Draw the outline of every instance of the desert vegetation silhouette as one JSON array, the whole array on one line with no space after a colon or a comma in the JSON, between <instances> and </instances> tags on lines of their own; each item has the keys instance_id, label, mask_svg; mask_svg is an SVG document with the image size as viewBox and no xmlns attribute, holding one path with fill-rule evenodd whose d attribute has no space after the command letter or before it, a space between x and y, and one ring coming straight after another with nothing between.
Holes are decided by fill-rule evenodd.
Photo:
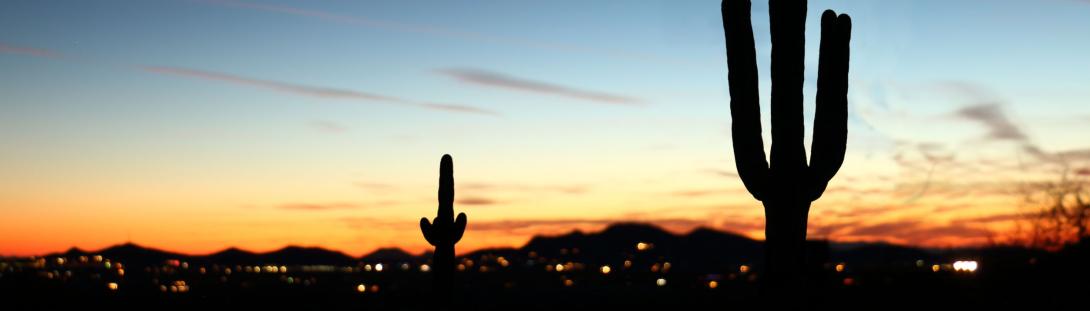
<instances>
[{"instance_id":1,"label":"desert vegetation silhouette","mask_svg":"<svg viewBox=\"0 0 1090 311\"><path fill-rule=\"evenodd\" d=\"M847 96L851 21L849 16L827 10L822 14L815 116L810 159L808 164L804 144L803 98L806 1L784 0L769 0L771 43L771 145L770 158L766 160L762 136L758 90L758 76L754 38L751 21L751 2L747 0L724 0L721 5L727 53L733 150L738 173L746 189L764 205L766 220L765 285L788 299L799 294L804 282L807 223L811 202L819 198L843 163L847 137Z\"/></svg>"},{"instance_id":2,"label":"desert vegetation silhouette","mask_svg":"<svg viewBox=\"0 0 1090 311\"><path fill-rule=\"evenodd\" d=\"M442 308L451 308L453 304L454 292L455 245L462 237L467 224L467 218L465 214L460 212L456 219L453 214L454 193L453 164L452 158L448 153L441 157L438 196L438 206L437 215L430 223L426 217L420 219L420 227L426 241L435 247L432 258L432 271L434 279L435 304Z\"/></svg>"}]
</instances>

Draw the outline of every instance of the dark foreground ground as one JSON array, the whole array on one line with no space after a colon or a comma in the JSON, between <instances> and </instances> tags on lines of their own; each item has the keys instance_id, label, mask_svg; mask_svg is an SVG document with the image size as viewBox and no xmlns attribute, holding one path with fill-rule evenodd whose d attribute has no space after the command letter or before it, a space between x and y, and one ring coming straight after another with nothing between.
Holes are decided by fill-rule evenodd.
<instances>
[{"instance_id":1,"label":"dark foreground ground","mask_svg":"<svg viewBox=\"0 0 1090 311\"><path fill-rule=\"evenodd\" d=\"M393 253L353 259L312 249L290 249L262 255L233 250L201 257L179 255L127 245L91 253L78 251L33 258L0 259L0 310L211 310L234 309L257 310L409 310L434 309L436 300L430 292L432 276L425 257ZM779 298L775 293L761 293L760 246L734 236L698 232L676 237L643 227L615 227L593 235L576 234L532 241L524 248L478 251L459 258L458 293L454 303L459 310L688 310L760 308ZM887 246L839 246L819 243L812 254L809 290L805 305L820 309L929 308L978 310L987 307L1031 306L1035 309L1085 310L1090 304L1090 247L1086 241L1057 252L998 247L969 250L927 251Z\"/></svg>"}]
</instances>

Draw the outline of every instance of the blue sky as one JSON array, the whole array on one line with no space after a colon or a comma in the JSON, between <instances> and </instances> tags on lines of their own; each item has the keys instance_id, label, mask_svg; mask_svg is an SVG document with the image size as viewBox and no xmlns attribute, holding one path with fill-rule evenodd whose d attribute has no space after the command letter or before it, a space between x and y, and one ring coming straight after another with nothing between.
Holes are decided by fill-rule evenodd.
<instances>
[{"instance_id":1,"label":"blue sky","mask_svg":"<svg viewBox=\"0 0 1090 311\"><path fill-rule=\"evenodd\" d=\"M374 238L356 228L378 222L370 217L414 220L430 212L434 164L442 153L451 153L470 181L508 185L503 189L480 187L471 218L510 234L510 239L493 238L482 228L477 246L515 244L531 234L597 226L606 218L710 226L759 235L760 208L723 207L756 203L743 193L724 193L696 198L661 194L740 188L740 181L707 172L732 173L724 45L718 1L85 1L14 1L0 3L0 169L6 172L0 179L0 213L10 223L57 216L58 225L81 221L108 228L100 237L29 238L50 226L13 228L4 244L33 245L0 253L113 243L135 231L150 243L201 251L232 244L270 248L284 243L319 244L360 251L410 237L399 222ZM1048 156L1090 149L1084 138L1090 123L1090 60L1090 1L1051 0L1043 1L809 1L806 98L814 96L820 11L830 8L853 16L849 161L839 175L845 194L822 203L842 217L817 213L811 229L839 239L878 239L920 244L981 242L983 236L972 230L962 239L896 239L897 232L863 235L823 228L913 223L950 201L917 202L914 187L935 182L971 188L996 179L1005 187L1048 174L1009 167L1027 161L1055 164ZM912 232L962 225L959 219L1007 214L1021 207L997 189L959 212L953 212ZM758 0L753 7L763 94L768 90L767 4ZM247 214L260 224L290 227L311 233L288 236L253 234L233 240L222 240ZM177 220L171 227L191 233L195 240L165 237L138 221L135 211ZM866 219L851 218L852 210L890 210ZM210 222L200 214L226 212L224 222ZM970 228L1003 232L1005 225L988 223ZM289 208L300 205L332 207L301 211ZM1070 165L1080 169L1084 159L1072 156ZM933 173L936 164L959 167ZM1010 163L1002 169L979 163Z\"/></svg>"}]
</instances>

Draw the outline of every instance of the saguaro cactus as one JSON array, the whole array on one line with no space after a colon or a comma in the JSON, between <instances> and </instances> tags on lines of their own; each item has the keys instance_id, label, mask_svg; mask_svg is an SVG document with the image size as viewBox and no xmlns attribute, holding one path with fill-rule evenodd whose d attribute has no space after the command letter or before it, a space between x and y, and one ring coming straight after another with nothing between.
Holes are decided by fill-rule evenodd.
<instances>
[{"instance_id":1,"label":"saguaro cactus","mask_svg":"<svg viewBox=\"0 0 1090 311\"><path fill-rule=\"evenodd\" d=\"M467 222L465 213L459 213L456 219L453 215L454 189L453 168L453 162L450 155L445 155L441 158L438 197L438 208L437 215L431 223L426 217L420 220L421 231L429 244L435 246L432 260L435 290L438 297L437 301L438 305L445 305L449 306L453 298L455 255L455 244L462 238Z\"/></svg>"},{"instance_id":2,"label":"saguaro cactus","mask_svg":"<svg viewBox=\"0 0 1090 311\"><path fill-rule=\"evenodd\" d=\"M774 288L797 288L802 284L808 212L811 202L819 198L843 162L847 137L847 84L851 21L849 16L826 10L821 17L821 36L814 127L810 160L808 165L804 145L803 102L804 35L806 15L806 0L769 0L771 42L771 72L772 78L771 135L772 139L770 161L766 161L761 132L757 70L749 0L726 0L721 3L726 43L734 155L738 173L746 188L755 198L763 203L766 217L766 281Z\"/></svg>"}]
</instances>

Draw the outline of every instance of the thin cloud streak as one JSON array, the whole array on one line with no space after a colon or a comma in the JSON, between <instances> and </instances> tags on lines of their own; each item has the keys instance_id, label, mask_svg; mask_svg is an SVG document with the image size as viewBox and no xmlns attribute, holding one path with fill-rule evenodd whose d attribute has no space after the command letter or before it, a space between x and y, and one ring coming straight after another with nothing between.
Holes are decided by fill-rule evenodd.
<instances>
[{"instance_id":1,"label":"thin cloud streak","mask_svg":"<svg viewBox=\"0 0 1090 311\"><path fill-rule=\"evenodd\" d=\"M468 197L470 198L465 198L457 200L456 203L466 205L474 205L478 206L499 204L499 202L495 200L487 198L477 197Z\"/></svg>"},{"instance_id":2,"label":"thin cloud streak","mask_svg":"<svg viewBox=\"0 0 1090 311\"><path fill-rule=\"evenodd\" d=\"M362 207L361 205L350 203L294 203L290 204L285 204L278 207L287 210L319 211L343 209L353 209Z\"/></svg>"},{"instance_id":3,"label":"thin cloud streak","mask_svg":"<svg viewBox=\"0 0 1090 311\"><path fill-rule=\"evenodd\" d=\"M523 78L515 77L504 74L474 69L442 69L437 72L463 82L489 87L565 97L610 104L637 106L643 105L641 100L630 97L594 91L585 90L543 82L530 80Z\"/></svg>"},{"instance_id":4,"label":"thin cloud streak","mask_svg":"<svg viewBox=\"0 0 1090 311\"><path fill-rule=\"evenodd\" d=\"M14 46L0 43L0 53L13 54L28 56L47 58L61 58L61 54L59 53L47 50L27 47Z\"/></svg>"},{"instance_id":5,"label":"thin cloud streak","mask_svg":"<svg viewBox=\"0 0 1090 311\"><path fill-rule=\"evenodd\" d=\"M245 85L281 92L320 98L360 100L397 104L435 110L454 112L493 115L498 115L497 113L479 108L468 106L414 101L386 95L334 88L318 87L244 77L230 74L176 67L144 66L140 68L147 72L159 74L226 82L234 84Z\"/></svg>"},{"instance_id":6,"label":"thin cloud streak","mask_svg":"<svg viewBox=\"0 0 1090 311\"><path fill-rule=\"evenodd\" d=\"M323 120L319 120L313 121L310 124L313 128L319 131L330 133L340 133L347 132L348 128L340 124L331 121Z\"/></svg>"},{"instance_id":7,"label":"thin cloud streak","mask_svg":"<svg viewBox=\"0 0 1090 311\"><path fill-rule=\"evenodd\" d=\"M606 49L583 46L567 43L549 42L453 29L448 27L414 24L339 14L333 12L307 9L298 7L279 5L262 4L230 0L190 0L217 6L239 8L314 18L331 22L399 32L424 34L471 41L525 47L550 51L556 51L589 54L595 54L644 63L652 62L675 65L686 65L695 66L704 64L682 59L672 59L650 54L632 51L615 49Z\"/></svg>"}]
</instances>

